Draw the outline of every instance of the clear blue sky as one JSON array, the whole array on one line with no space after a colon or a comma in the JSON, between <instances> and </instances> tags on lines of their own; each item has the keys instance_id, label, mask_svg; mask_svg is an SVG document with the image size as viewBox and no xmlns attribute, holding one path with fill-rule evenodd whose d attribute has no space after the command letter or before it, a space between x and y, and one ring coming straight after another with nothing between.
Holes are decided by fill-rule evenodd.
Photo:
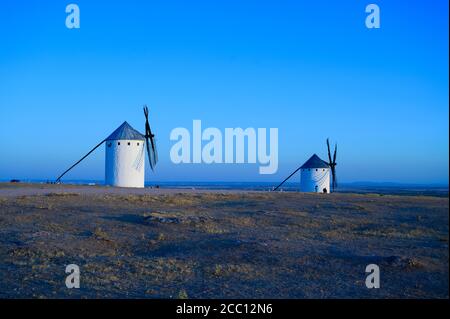
<instances>
[{"instance_id":1,"label":"clear blue sky","mask_svg":"<svg viewBox=\"0 0 450 319\"><path fill-rule=\"evenodd\" d=\"M142 104L150 105L153 127L158 139L160 160L156 173L150 173L147 166L146 180L169 181L278 181L315 153L325 159L325 138L339 142L338 175L341 181L384 181L414 183L448 183L449 148L448 95L448 1L263 1L259 0L191 1L35 1L5 0L0 6L0 179L21 178L52 179L110 133L125 120L143 132ZM192 119L201 119L204 127L279 127L279 169L276 175L259 175L257 165L176 165L169 162L170 132L175 127L192 127ZM104 179L104 151L103 147L66 177L70 179ZM81 12L81 29L72 31L65 27L65 6L71 2L79 4ZM365 27L365 5L377 3L381 10L381 29L371 31Z\"/></svg>"}]
</instances>

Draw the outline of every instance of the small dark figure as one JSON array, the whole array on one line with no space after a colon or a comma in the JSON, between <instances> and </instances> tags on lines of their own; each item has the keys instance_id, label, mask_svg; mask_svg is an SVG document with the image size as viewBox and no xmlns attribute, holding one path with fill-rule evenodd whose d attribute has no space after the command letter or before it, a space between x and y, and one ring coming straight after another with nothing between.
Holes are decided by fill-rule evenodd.
<instances>
[{"instance_id":1,"label":"small dark figure","mask_svg":"<svg viewBox=\"0 0 450 319\"><path fill-rule=\"evenodd\" d=\"M327 193L327 188L324 188L323 191L323 193Z\"/></svg>"}]
</instances>

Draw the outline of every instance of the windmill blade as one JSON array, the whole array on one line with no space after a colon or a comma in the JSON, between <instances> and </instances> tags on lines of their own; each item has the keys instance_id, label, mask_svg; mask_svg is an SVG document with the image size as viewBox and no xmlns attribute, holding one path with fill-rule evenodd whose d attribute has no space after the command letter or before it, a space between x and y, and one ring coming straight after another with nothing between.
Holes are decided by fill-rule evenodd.
<instances>
[{"instance_id":1,"label":"windmill blade","mask_svg":"<svg viewBox=\"0 0 450 319\"><path fill-rule=\"evenodd\" d=\"M156 141L154 137L153 137L149 140L151 140L152 150L152 152L155 164L156 166L156 162L158 161L158 154L156 146Z\"/></svg>"},{"instance_id":2,"label":"windmill blade","mask_svg":"<svg viewBox=\"0 0 450 319\"><path fill-rule=\"evenodd\" d=\"M152 159L150 147L148 141L147 137L145 142L146 146L147 152L149 159L149 163L152 170L154 170L154 167Z\"/></svg>"},{"instance_id":3,"label":"windmill blade","mask_svg":"<svg viewBox=\"0 0 450 319\"><path fill-rule=\"evenodd\" d=\"M145 142L150 166L153 171L155 166L155 165L153 153L153 148L151 148L150 142L149 140L151 136L151 133L148 121L148 109L145 105L144 109L144 113L146 118L145 129Z\"/></svg>"},{"instance_id":4,"label":"windmill blade","mask_svg":"<svg viewBox=\"0 0 450 319\"><path fill-rule=\"evenodd\" d=\"M329 140L327 137L327 141L326 139L328 153L329 163L330 165L332 162L331 158L331 154Z\"/></svg>"},{"instance_id":5,"label":"windmill blade","mask_svg":"<svg viewBox=\"0 0 450 319\"><path fill-rule=\"evenodd\" d=\"M333 157L332 170L332 174L333 182L332 180L333 190L337 188L337 184L336 169L336 164L337 148L337 144L336 142Z\"/></svg>"},{"instance_id":6,"label":"windmill blade","mask_svg":"<svg viewBox=\"0 0 450 319\"><path fill-rule=\"evenodd\" d=\"M326 142L327 146L328 160L329 158L328 166L329 164L332 176L332 182L331 184L333 191L337 186L336 170L335 168L337 164L336 165L337 148L337 144L335 144L335 148L334 150L333 157L331 156L331 152L329 138L327 138Z\"/></svg>"},{"instance_id":7,"label":"windmill blade","mask_svg":"<svg viewBox=\"0 0 450 319\"><path fill-rule=\"evenodd\" d=\"M333 158L333 164L336 165L336 160L337 148L337 144L336 142L335 147Z\"/></svg>"},{"instance_id":8,"label":"windmill blade","mask_svg":"<svg viewBox=\"0 0 450 319\"><path fill-rule=\"evenodd\" d=\"M157 154L155 142L153 138L149 138L146 143L148 148L149 148L149 159L150 165L152 169L153 170L156 165L158 158L157 159Z\"/></svg>"},{"instance_id":9,"label":"windmill blade","mask_svg":"<svg viewBox=\"0 0 450 319\"><path fill-rule=\"evenodd\" d=\"M156 148L156 144L154 139L154 135L151 131L151 130L148 119L148 115L149 113L147 105L145 105L144 108L144 114L146 119L145 126L145 139L148 156L151 169L154 170L157 160L158 160Z\"/></svg>"},{"instance_id":10,"label":"windmill blade","mask_svg":"<svg viewBox=\"0 0 450 319\"><path fill-rule=\"evenodd\" d=\"M158 159L156 145L154 135L151 131L149 124L147 119L146 124L146 138L148 149L149 158L151 165L152 168L154 168Z\"/></svg>"},{"instance_id":11,"label":"windmill blade","mask_svg":"<svg viewBox=\"0 0 450 319\"><path fill-rule=\"evenodd\" d=\"M333 166L331 170L332 174L332 185L333 191L336 187L337 189L337 179L336 175L335 166Z\"/></svg>"}]
</instances>

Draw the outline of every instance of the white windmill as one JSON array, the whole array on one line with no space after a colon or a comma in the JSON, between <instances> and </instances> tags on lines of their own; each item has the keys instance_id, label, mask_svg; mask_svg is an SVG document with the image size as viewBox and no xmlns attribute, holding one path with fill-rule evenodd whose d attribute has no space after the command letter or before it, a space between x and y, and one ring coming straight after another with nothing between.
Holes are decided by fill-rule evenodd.
<instances>
[{"instance_id":1,"label":"white windmill","mask_svg":"<svg viewBox=\"0 0 450 319\"><path fill-rule=\"evenodd\" d=\"M153 171L158 159L154 135L151 131L148 119L148 108L144 105L145 125L145 134L142 134L129 125L126 121L121 125L111 134L97 145L56 179L56 183L59 183L64 175L78 164L106 141L105 172L105 184L110 186L144 188L145 157L144 144L145 144L149 159L150 166Z\"/></svg>"},{"instance_id":2,"label":"white windmill","mask_svg":"<svg viewBox=\"0 0 450 319\"><path fill-rule=\"evenodd\" d=\"M330 190L330 166L324 161L314 154L301 166L300 171L300 191L305 192L328 193Z\"/></svg>"},{"instance_id":3,"label":"white windmill","mask_svg":"<svg viewBox=\"0 0 450 319\"><path fill-rule=\"evenodd\" d=\"M335 146L334 153L332 159L329 142L328 138L326 142L327 144L328 155L329 163L321 159L315 154L308 159L303 165L298 168L274 189L274 191L278 189L281 186L298 171L301 170L300 183L300 191L305 192L328 193L335 190L337 187L336 168L337 143ZM330 172L331 174L331 189L330 186Z\"/></svg>"}]
</instances>

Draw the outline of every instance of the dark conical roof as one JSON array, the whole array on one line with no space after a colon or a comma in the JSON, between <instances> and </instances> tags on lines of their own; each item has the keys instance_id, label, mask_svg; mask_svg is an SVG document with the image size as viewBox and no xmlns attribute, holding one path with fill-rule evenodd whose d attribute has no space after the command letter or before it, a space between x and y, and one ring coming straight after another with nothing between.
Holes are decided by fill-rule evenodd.
<instances>
[{"instance_id":1,"label":"dark conical roof","mask_svg":"<svg viewBox=\"0 0 450 319\"><path fill-rule=\"evenodd\" d=\"M328 163L319 158L315 153L314 155L309 158L301 167L301 169L316 168L329 168L329 167Z\"/></svg>"},{"instance_id":2,"label":"dark conical roof","mask_svg":"<svg viewBox=\"0 0 450 319\"><path fill-rule=\"evenodd\" d=\"M117 128L106 140L145 140L145 137L139 132L133 128L125 121L122 125Z\"/></svg>"}]
</instances>

